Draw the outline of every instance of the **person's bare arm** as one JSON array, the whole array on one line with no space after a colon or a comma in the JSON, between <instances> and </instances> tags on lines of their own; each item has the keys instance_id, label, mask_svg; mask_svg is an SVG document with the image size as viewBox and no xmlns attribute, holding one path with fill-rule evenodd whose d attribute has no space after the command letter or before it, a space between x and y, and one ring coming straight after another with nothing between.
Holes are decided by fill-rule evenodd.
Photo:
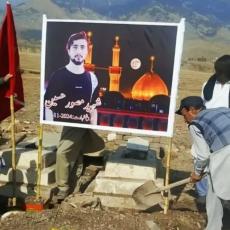
<instances>
[{"instance_id":1,"label":"person's bare arm","mask_svg":"<svg viewBox=\"0 0 230 230\"><path fill-rule=\"evenodd\" d=\"M13 78L13 75L8 73L8 74L3 77L4 82L7 82L12 76Z\"/></svg>"}]
</instances>

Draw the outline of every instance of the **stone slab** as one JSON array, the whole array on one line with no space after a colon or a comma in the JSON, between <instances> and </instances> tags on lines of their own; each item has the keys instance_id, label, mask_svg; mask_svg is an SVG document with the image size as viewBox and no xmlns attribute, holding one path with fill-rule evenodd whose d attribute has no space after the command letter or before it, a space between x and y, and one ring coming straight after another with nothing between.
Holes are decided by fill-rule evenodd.
<instances>
[{"instance_id":1,"label":"stone slab","mask_svg":"<svg viewBox=\"0 0 230 230\"><path fill-rule=\"evenodd\" d=\"M95 180L95 184L94 193L103 193L109 195L109 194L114 195L114 194L119 195L124 195L129 196L131 197L134 190L145 182L147 181L145 180L138 180L132 179L134 180L129 179L119 178L120 179L108 178L104 177L104 172L100 171L102 172L99 172Z\"/></svg>"},{"instance_id":2,"label":"stone slab","mask_svg":"<svg viewBox=\"0 0 230 230\"><path fill-rule=\"evenodd\" d=\"M22 148L17 147L16 150L16 167L20 169L36 168L36 163L38 159L38 149ZM45 168L50 166L56 163L56 153L52 151L43 149L42 152L42 168ZM5 162L6 166L4 167L9 168L10 168L12 164L11 161L12 152L11 149L6 149L1 151L2 154L1 155L3 158ZM4 168L0 168L0 173L2 173L2 169L4 172Z\"/></svg>"},{"instance_id":3,"label":"stone slab","mask_svg":"<svg viewBox=\"0 0 230 230\"><path fill-rule=\"evenodd\" d=\"M155 180L156 178L157 162L156 156L154 151L149 151L147 152L147 156L145 160L140 160L129 158L124 158L124 151L127 149L124 147L119 147L117 151L109 157L105 167L105 177L114 178L125 178L129 179L148 180Z\"/></svg>"},{"instance_id":4,"label":"stone slab","mask_svg":"<svg viewBox=\"0 0 230 230\"><path fill-rule=\"evenodd\" d=\"M43 134L42 145L44 149L49 149L56 150L59 143L60 137L60 132L43 132ZM26 148L31 146L32 145L36 148L38 148L38 142L39 144L38 137L35 137L35 138L24 140L26 141L21 142L16 146L21 147L22 147Z\"/></svg>"},{"instance_id":5,"label":"stone slab","mask_svg":"<svg viewBox=\"0 0 230 230\"><path fill-rule=\"evenodd\" d=\"M37 181L37 173L35 167L34 169L30 168L31 169L17 169L16 172L16 181L17 183L26 184L36 185ZM41 172L41 185L46 186L55 182L55 165L52 166L47 168L42 169ZM0 183L5 183L12 182L12 170L10 167L7 171L5 168L5 173L0 173Z\"/></svg>"},{"instance_id":6,"label":"stone slab","mask_svg":"<svg viewBox=\"0 0 230 230\"><path fill-rule=\"evenodd\" d=\"M129 138L128 141L127 145L127 149L135 150L144 151L148 151L149 149L149 141L139 137L135 137L133 138Z\"/></svg>"},{"instance_id":7,"label":"stone slab","mask_svg":"<svg viewBox=\"0 0 230 230\"><path fill-rule=\"evenodd\" d=\"M57 149L57 147L59 143L60 137L60 133L52 132L43 132L43 138L42 142L43 148L49 148L53 146L55 146ZM36 146L38 147L39 143L38 138L35 138L36 142Z\"/></svg>"},{"instance_id":8,"label":"stone slab","mask_svg":"<svg viewBox=\"0 0 230 230\"><path fill-rule=\"evenodd\" d=\"M147 180L128 179L120 178L108 178L104 176L106 174L102 171L100 171L96 177L94 183L94 187L93 192L96 193L104 194L109 195L126 196L126 197L130 196L131 197L135 189L145 183ZM163 185L163 179L159 178L157 178L154 182L157 187L162 187Z\"/></svg>"}]
</instances>

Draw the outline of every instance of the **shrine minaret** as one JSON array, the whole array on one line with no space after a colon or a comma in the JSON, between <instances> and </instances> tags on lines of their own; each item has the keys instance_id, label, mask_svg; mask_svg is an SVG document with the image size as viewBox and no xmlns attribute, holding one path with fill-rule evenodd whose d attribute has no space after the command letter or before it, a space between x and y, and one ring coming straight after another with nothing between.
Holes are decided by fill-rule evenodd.
<instances>
[{"instance_id":1,"label":"shrine minaret","mask_svg":"<svg viewBox=\"0 0 230 230\"><path fill-rule=\"evenodd\" d=\"M119 38L117 35L115 38L115 43L112 49L112 66L109 67L109 76L110 78L109 91L117 91L119 92L120 79L121 75L121 69L123 69L119 66L120 52L120 47L118 41L119 43Z\"/></svg>"},{"instance_id":2,"label":"shrine minaret","mask_svg":"<svg viewBox=\"0 0 230 230\"><path fill-rule=\"evenodd\" d=\"M95 70L95 65L93 64L92 63L93 48L93 44L91 40L92 36L92 32L90 30L87 34L88 48L88 54L85 60L85 68L87 71L91 71L94 72Z\"/></svg>"}]
</instances>

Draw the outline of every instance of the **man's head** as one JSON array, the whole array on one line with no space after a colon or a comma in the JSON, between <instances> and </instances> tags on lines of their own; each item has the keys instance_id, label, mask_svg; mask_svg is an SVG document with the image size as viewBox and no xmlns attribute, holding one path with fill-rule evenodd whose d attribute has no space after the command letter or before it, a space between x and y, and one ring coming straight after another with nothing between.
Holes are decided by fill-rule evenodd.
<instances>
[{"instance_id":1,"label":"man's head","mask_svg":"<svg viewBox=\"0 0 230 230\"><path fill-rule=\"evenodd\" d=\"M70 59L74 64L79 65L83 64L86 57L88 53L88 45L87 36L85 32L83 30L82 32L76 33L71 35L68 40L66 46L67 51L70 58Z\"/></svg>"},{"instance_id":2,"label":"man's head","mask_svg":"<svg viewBox=\"0 0 230 230\"><path fill-rule=\"evenodd\" d=\"M215 70L217 78L218 81L223 84L229 81L230 81L230 55L224 55L222 56L216 60L215 64L214 65Z\"/></svg>"},{"instance_id":3,"label":"man's head","mask_svg":"<svg viewBox=\"0 0 230 230\"><path fill-rule=\"evenodd\" d=\"M177 109L176 114L182 115L183 116L186 123L191 123L192 121L197 115L201 110L205 109L202 98L198 96L190 96L181 100L180 106L178 110Z\"/></svg>"}]
</instances>

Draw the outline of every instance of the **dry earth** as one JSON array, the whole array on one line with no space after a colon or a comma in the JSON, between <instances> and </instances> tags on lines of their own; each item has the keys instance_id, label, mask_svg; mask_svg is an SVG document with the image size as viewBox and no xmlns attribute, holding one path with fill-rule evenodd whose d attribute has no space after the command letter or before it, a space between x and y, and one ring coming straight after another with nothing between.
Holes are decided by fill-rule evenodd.
<instances>
[{"instance_id":1,"label":"dry earth","mask_svg":"<svg viewBox=\"0 0 230 230\"><path fill-rule=\"evenodd\" d=\"M95 209L91 207L83 208L78 208L67 205L56 207L52 209L48 209L38 213L28 212L13 216L0 223L0 229L5 230L16 229L20 230L31 229L46 230L56 229L69 230L88 229L93 230L100 229L133 230L158 229L153 227L154 222L163 230L185 230L204 229L206 218L205 212L199 212L194 201L194 191L191 185L184 187L173 192L177 195L177 200L173 203L171 208L165 216L160 208L151 213L140 213L132 210L112 209L105 208L101 209ZM40 81L39 74L34 74L25 70L23 77L25 95L26 107L20 111L16 113L16 118L17 122L16 129L17 132L25 132L29 136L35 136L37 132L37 128L39 121L39 99ZM192 160L189 153L190 145L186 125L181 117L176 117L171 166L174 179L185 177L192 169ZM193 95L199 95L202 83L210 76L210 72L200 72L193 70L182 69L180 79L178 100L184 96ZM23 53L21 57L22 68L39 70L39 54L27 54ZM7 129L9 125L9 118L0 124L3 129ZM58 130L58 127L45 126L45 130ZM230 229L229 226L224 229ZM4 135L7 136L6 132Z\"/></svg>"}]
</instances>

